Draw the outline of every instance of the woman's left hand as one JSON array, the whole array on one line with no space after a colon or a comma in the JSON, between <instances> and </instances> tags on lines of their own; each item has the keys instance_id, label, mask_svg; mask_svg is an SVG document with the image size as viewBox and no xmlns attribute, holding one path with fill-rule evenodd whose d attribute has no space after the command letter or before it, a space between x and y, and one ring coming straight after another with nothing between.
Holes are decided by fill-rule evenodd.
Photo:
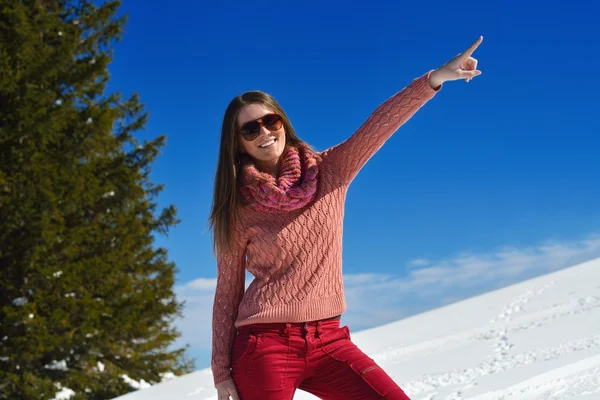
<instances>
[{"instance_id":1,"label":"woman's left hand","mask_svg":"<svg viewBox=\"0 0 600 400\"><path fill-rule=\"evenodd\" d=\"M481 74L481 71L477 70L477 60L471 56L482 41L484 37L480 36L469 48L444 64L430 74L429 82L431 87L435 89L445 82L454 80L465 79L466 82Z\"/></svg>"}]
</instances>

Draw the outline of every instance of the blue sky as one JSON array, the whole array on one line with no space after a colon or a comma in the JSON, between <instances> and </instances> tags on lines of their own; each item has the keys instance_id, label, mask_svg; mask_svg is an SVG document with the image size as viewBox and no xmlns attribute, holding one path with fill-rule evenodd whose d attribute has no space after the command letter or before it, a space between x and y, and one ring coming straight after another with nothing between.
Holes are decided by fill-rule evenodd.
<instances>
[{"instance_id":1,"label":"blue sky","mask_svg":"<svg viewBox=\"0 0 600 400\"><path fill-rule=\"evenodd\" d=\"M447 82L439 93L405 124L365 166L350 188L346 208L343 259L350 307L344 323L357 331L600 255L600 185L598 72L600 32L596 26L597 5L577 6L573 3L517 2L460 3L452 2L359 2L226 2L184 1L172 3L123 0L122 11L130 16L122 41L116 45L109 89L128 95L137 91L151 115L142 139L167 134L167 145L153 168L153 181L167 185L159 203L176 205L182 223L156 244L166 247L179 268L177 293L187 301L186 318L179 323L200 369L210 365L210 315L216 270L208 225L222 116L230 99L246 90L260 89L271 93L285 108L299 136L321 151L349 137L378 105L422 74L445 63L483 34L484 40L474 54L483 73L471 82Z\"/></svg>"}]
</instances>

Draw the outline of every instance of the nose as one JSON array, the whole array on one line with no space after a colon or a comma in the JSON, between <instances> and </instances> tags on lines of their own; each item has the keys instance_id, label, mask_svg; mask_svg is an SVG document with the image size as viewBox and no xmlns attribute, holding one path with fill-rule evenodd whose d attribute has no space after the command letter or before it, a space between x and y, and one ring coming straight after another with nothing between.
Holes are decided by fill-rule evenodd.
<instances>
[{"instance_id":1,"label":"nose","mask_svg":"<svg viewBox=\"0 0 600 400\"><path fill-rule=\"evenodd\" d=\"M260 126L260 133L263 134L269 134L270 132L262 123Z\"/></svg>"},{"instance_id":2,"label":"nose","mask_svg":"<svg viewBox=\"0 0 600 400\"><path fill-rule=\"evenodd\" d=\"M257 139L260 138L262 138L264 136L270 136L270 132L266 127L261 125L259 135L258 133Z\"/></svg>"}]
</instances>

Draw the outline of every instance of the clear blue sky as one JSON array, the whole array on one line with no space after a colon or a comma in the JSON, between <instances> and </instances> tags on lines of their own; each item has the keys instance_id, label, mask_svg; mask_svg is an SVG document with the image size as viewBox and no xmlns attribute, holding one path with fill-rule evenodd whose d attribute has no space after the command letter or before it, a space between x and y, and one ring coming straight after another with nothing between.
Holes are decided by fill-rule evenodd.
<instances>
[{"instance_id":1,"label":"clear blue sky","mask_svg":"<svg viewBox=\"0 0 600 400\"><path fill-rule=\"evenodd\" d=\"M192 303L203 304L199 321L188 318L185 337L193 337L199 367L209 366L207 302L213 292L206 289L216 272L207 220L210 210L222 115L230 99L245 90L260 89L271 93L287 111L299 136L321 151L349 137L379 104L422 74L455 56L482 34L485 39L474 55L483 74L470 82L450 82L384 145L363 169L350 188L346 209L344 245L344 271L356 284L380 276L414 283L415 269L436 266L445 271L465 267L463 254L475 254L478 260L493 259L500 267L498 251L508 245L520 254L540 254L549 240L575 252L561 261L597 255L586 240L600 231L600 138L598 76L600 31L597 27L598 5L563 2L554 6L547 2L491 2L483 3L379 1L354 3L337 1L275 2L234 2L200 1L158 2L123 0L122 12L130 15L123 39L116 47L109 90L139 94L151 115L142 139L168 134L167 146L152 170L154 182L166 184L160 204L176 204L182 223L156 244L168 247L170 259L177 262L179 286L201 278L206 280L202 294L186 292ZM368 302L362 318L349 319L352 329L365 328L544 271L552 254L515 274L479 286L463 284L429 296L416 296L407 291L400 304L369 320ZM350 307L372 300L349 290Z\"/></svg>"}]
</instances>

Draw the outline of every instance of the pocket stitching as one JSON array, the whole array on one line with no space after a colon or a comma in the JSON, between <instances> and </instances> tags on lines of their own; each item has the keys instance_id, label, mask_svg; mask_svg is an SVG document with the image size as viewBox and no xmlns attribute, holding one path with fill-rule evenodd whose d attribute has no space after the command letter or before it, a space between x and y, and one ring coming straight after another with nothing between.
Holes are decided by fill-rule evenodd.
<instances>
[{"instance_id":1,"label":"pocket stitching","mask_svg":"<svg viewBox=\"0 0 600 400\"><path fill-rule=\"evenodd\" d=\"M345 346L345 344L339 341L348 340L353 344L350 339L349 330L347 326L339 327L335 329L336 334L341 334L341 337L330 343L325 345L321 342L320 348L323 352L339 362L345 362L344 357L339 357L334 354L339 349Z\"/></svg>"},{"instance_id":2,"label":"pocket stitching","mask_svg":"<svg viewBox=\"0 0 600 400\"><path fill-rule=\"evenodd\" d=\"M256 351L257 344L259 339L257 335L251 334L252 335L248 335L248 343L247 343L245 348L241 354L233 361L237 363L238 361L250 356Z\"/></svg>"},{"instance_id":3,"label":"pocket stitching","mask_svg":"<svg viewBox=\"0 0 600 400\"><path fill-rule=\"evenodd\" d=\"M260 339L259 335L251 335L252 340L247 347L242 357L246 357L246 358L251 356L255 353L259 343Z\"/></svg>"},{"instance_id":4,"label":"pocket stitching","mask_svg":"<svg viewBox=\"0 0 600 400\"><path fill-rule=\"evenodd\" d=\"M372 374L376 371L382 371L385 375L385 372L372 358L367 356L366 358L358 359L348 363L352 370L361 377L361 379L375 391L378 395L382 396L386 396L390 392L391 388L380 385L375 385ZM365 361L367 365L363 365L360 363L365 363Z\"/></svg>"},{"instance_id":5,"label":"pocket stitching","mask_svg":"<svg viewBox=\"0 0 600 400\"><path fill-rule=\"evenodd\" d=\"M280 388L272 388L276 390L285 389L285 381L287 376L290 353L290 344L288 338L285 345L287 349L285 367L283 371L279 371L281 375ZM247 368L246 373L248 377L250 377L249 381L248 386L254 389L264 389L263 386L258 383L261 379L252 379L254 373L259 372L255 369L251 368ZM259 333L257 336L256 334L257 339L252 354L256 353L257 349L259 348L258 344L263 342L262 337ZM251 362L248 359L247 362Z\"/></svg>"}]
</instances>

